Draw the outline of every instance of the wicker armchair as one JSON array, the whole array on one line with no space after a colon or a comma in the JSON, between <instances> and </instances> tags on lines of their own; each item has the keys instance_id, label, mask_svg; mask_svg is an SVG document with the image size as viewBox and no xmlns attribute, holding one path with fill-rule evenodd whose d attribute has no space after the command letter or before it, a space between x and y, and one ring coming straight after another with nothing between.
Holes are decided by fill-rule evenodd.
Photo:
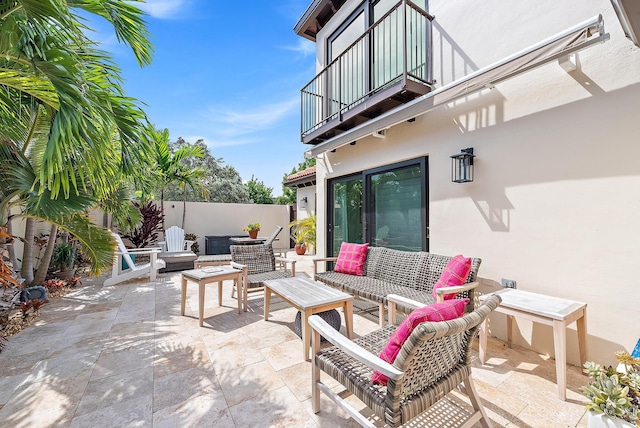
<instances>
[{"instance_id":1,"label":"wicker armchair","mask_svg":"<svg viewBox=\"0 0 640 428\"><path fill-rule=\"evenodd\" d=\"M286 259L278 257L275 257L272 245L268 244L260 244L258 245L234 245L230 246L231 257L232 259L231 266L238 269L243 270L243 297L242 295L244 311L247 311L247 294L250 292L263 291L265 281L295 276L295 260ZM285 269L277 269L278 266L284 264ZM287 264L291 264L291 270L286 269ZM231 296L233 297L236 291L234 286Z\"/></svg>"},{"instance_id":2,"label":"wicker armchair","mask_svg":"<svg viewBox=\"0 0 640 428\"><path fill-rule=\"evenodd\" d=\"M404 424L423 413L456 387L462 383L475 411L467 419L462 426L468 427L480 422L483 427L491 427L491 423L487 417L471 379L471 343L477 336L479 326L499 304L501 300L498 295L490 297L472 312L452 321L421 323L411 334L392 365L377 357L397 326L391 325L375 331L352 342L334 330L318 316L309 317L309 323L312 329L312 344L314 355L312 373L312 406L315 413L319 412L321 390L362 426L374 427L373 423L343 400L346 395L354 394L364 403L383 421L393 427ZM347 394L335 392L320 380L320 369L346 387ZM371 383L372 371L377 370L390 378L387 386ZM336 346L320 350L320 334ZM451 426L452 422L448 420L440 426ZM395 299L395 295L389 295L389 300ZM416 307L425 306L416 301Z\"/></svg>"}]
</instances>

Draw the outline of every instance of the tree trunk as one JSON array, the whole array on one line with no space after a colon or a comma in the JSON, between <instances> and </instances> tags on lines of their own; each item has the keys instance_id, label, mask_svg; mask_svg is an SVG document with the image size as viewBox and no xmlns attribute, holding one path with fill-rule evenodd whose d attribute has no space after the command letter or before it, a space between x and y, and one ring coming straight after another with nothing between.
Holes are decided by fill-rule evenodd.
<instances>
[{"instance_id":1,"label":"tree trunk","mask_svg":"<svg viewBox=\"0 0 640 428\"><path fill-rule=\"evenodd\" d=\"M25 280L25 285L31 285L34 277L33 256L35 229L35 220L27 216L25 224L25 237L22 261L21 275Z\"/></svg>"},{"instance_id":2,"label":"tree trunk","mask_svg":"<svg viewBox=\"0 0 640 428\"><path fill-rule=\"evenodd\" d=\"M161 210L163 215L162 220L162 225L163 231L166 230L165 224L164 201L164 187L161 191Z\"/></svg>"},{"instance_id":3,"label":"tree trunk","mask_svg":"<svg viewBox=\"0 0 640 428\"><path fill-rule=\"evenodd\" d=\"M181 227L184 231L185 226L186 210L187 191L187 190L185 187L183 198L183 204L182 223Z\"/></svg>"},{"instance_id":4,"label":"tree trunk","mask_svg":"<svg viewBox=\"0 0 640 428\"><path fill-rule=\"evenodd\" d=\"M12 264L14 271L14 273L17 269L18 264L15 249L13 242L12 244L8 246L9 258L9 259ZM9 219L6 225L7 231L8 234L13 235L12 226L12 217L10 216L9 215Z\"/></svg>"},{"instance_id":5,"label":"tree trunk","mask_svg":"<svg viewBox=\"0 0 640 428\"><path fill-rule=\"evenodd\" d=\"M49 268L52 254L56 243L56 237L58 229L57 225L52 224L50 230L49 239L43 255L40 261L40 264L35 274L33 281L33 285L40 285L45 281L47 272ZM67 239L68 237L68 231L67 233Z\"/></svg>"}]
</instances>

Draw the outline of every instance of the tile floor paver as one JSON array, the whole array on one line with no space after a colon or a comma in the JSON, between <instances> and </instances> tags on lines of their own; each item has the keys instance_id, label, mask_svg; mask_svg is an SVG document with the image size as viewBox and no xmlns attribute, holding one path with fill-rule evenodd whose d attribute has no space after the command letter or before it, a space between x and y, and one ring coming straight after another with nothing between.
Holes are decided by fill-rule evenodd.
<instances>
[{"instance_id":1,"label":"tile floor paver","mask_svg":"<svg viewBox=\"0 0 640 428\"><path fill-rule=\"evenodd\" d=\"M0 354L0 427L113 427L130 426L153 427L284 427L358 426L349 416L322 394L320 414L312 413L310 382L311 363L303 361L299 351L300 339L292 332L296 310L282 302L273 302L269 321L263 321L263 299L259 292L250 296L248 312L238 315L236 301L230 297L231 281L224 282L222 307L217 307L217 298L208 298L205 304L204 328L197 327L197 285L188 285L186 316L180 316L180 273L168 273L159 276L157 282L133 281L102 288L105 277L86 279L80 288L44 307L36 323L9 339L9 344ZM588 381L578 367L570 367L567 374L568 392L566 403L557 398L554 360L520 348L507 349L503 342L490 338L487 364L481 365L474 349L473 374L478 392L495 427L586 427L584 401L577 389ZM430 413L422 416L410 426L434 426L431 417L439 412L470 408L464 395L453 392ZM372 315L354 315L354 330L356 337L377 328L376 312ZM297 271L312 274L311 256L293 256L298 259ZM353 396L349 401L365 415L371 416L370 411ZM329 386L338 391L341 386L332 380Z\"/></svg>"}]
</instances>

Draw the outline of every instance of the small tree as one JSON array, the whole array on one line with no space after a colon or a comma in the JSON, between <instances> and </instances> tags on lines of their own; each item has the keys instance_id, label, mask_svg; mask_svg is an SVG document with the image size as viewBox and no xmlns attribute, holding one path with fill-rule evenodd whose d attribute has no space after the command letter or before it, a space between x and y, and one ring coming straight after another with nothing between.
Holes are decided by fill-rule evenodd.
<instances>
[{"instance_id":1,"label":"small tree","mask_svg":"<svg viewBox=\"0 0 640 428\"><path fill-rule=\"evenodd\" d=\"M272 195L273 188L269 188L261 181L257 179L252 175L252 178L245 185L249 194L251 201L255 204L274 204L274 199Z\"/></svg>"}]
</instances>

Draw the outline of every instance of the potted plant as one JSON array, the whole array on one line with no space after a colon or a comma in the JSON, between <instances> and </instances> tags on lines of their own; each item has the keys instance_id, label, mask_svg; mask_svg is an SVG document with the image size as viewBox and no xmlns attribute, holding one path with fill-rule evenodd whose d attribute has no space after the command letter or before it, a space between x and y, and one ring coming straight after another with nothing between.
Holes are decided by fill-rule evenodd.
<instances>
[{"instance_id":1,"label":"potted plant","mask_svg":"<svg viewBox=\"0 0 640 428\"><path fill-rule=\"evenodd\" d=\"M194 254L199 254L199 244L197 241L198 237L196 234L192 233L185 233L185 240L194 241L190 248L192 252L196 253Z\"/></svg>"},{"instance_id":2,"label":"potted plant","mask_svg":"<svg viewBox=\"0 0 640 428\"><path fill-rule=\"evenodd\" d=\"M77 253L76 248L71 242L60 242L55 245L50 263L53 268L59 270L55 275L60 279L65 280L69 279L75 275L74 265L75 263Z\"/></svg>"},{"instance_id":3,"label":"potted plant","mask_svg":"<svg viewBox=\"0 0 640 428\"><path fill-rule=\"evenodd\" d=\"M595 428L605 427L628 428L640 427L640 358L635 358L628 353L620 350L615 354L620 364L617 370L612 367L603 367L593 362L586 362L585 371L591 379L587 386L580 388L580 392L589 400L586 406L589 412L588 428Z\"/></svg>"},{"instance_id":4,"label":"potted plant","mask_svg":"<svg viewBox=\"0 0 640 428\"><path fill-rule=\"evenodd\" d=\"M291 222L290 225L292 236L295 243L295 250L298 255L302 255L306 253L307 247L311 246L315 248L316 242L316 215L314 214L307 217L297 220Z\"/></svg>"},{"instance_id":5,"label":"potted plant","mask_svg":"<svg viewBox=\"0 0 640 428\"><path fill-rule=\"evenodd\" d=\"M260 223L250 223L242 230L248 232L250 238L254 239L257 238L258 233L260 230Z\"/></svg>"}]
</instances>

